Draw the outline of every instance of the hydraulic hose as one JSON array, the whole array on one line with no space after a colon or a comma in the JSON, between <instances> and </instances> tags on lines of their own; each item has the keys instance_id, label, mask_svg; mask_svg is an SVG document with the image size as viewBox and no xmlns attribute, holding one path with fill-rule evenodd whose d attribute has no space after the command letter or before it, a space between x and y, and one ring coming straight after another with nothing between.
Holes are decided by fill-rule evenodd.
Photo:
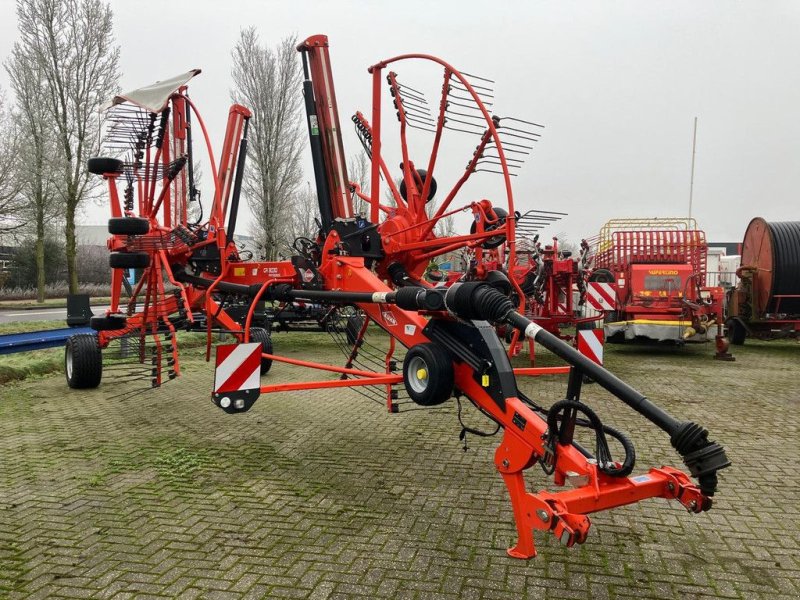
<instances>
[{"instance_id":1,"label":"hydraulic hose","mask_svg":"<svg viewBox=\"0 0 800 600\"><path fill-rule=\"evenodd\" d=\"M645 396L540 326L517 312L512 301L496 289L483 282L456 283L447 291L445 302L447 309L453 314L465 319L477 319L510 324L538 343L581 371L625 403L670 435L671 444L681 455L693 476L697 478L703 493L712 497L717 487L717 471L730 466L724 448L715 442L708 439L708 430L694 423L680 421L653 403Z\"/></svg>"},{"instance_id":2,"label":"hydraulic hose","mask_svg":"<svg viewBox=\"0 0 800 600\"><path fill-rule=\"evenodd\" d=\"M482 320L511 325L582 372L668 434L672 445L681 456L692 475L698 480L701 491L708 496L713 496L717 486L717 471L731 465L722 446L708 438L708 430L690 421L680 421L653 403L644 395L552 334L517 312L511 300L492 285L482 282L457 283L446 290L412 287L402 287L394 291L378 292L355 292L295 289L289 284L277 284L269 287L264 296L266 300L305 300L336 303L390 303L408 310L447 311L456 317L467 320Z\"/></svg>"}]
</instances>

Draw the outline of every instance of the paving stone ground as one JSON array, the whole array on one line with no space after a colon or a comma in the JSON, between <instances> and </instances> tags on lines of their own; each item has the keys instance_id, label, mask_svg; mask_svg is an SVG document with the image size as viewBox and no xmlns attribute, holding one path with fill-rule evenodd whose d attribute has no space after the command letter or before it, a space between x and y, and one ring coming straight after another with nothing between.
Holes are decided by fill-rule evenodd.
<instances>
[{"instance_id":1,"label":"paving stone ground","mask_svg":"<svg viewBox=\"0 0 800 600\"><path fill-rule=\"evenodd\" d=\"M349 390L296 392L264 397L245 415L227 416L209 402L213 370L198 360L186 361L184 375L159 390L117 397L133 384L108 376L97 391L68 391L61 375L5 386L0 392L0 597L17 598L488 598L738 598L800 598L800 485L797 474L800 445L799 345L789 343L747 344L732 364L712 361L710 347L671 348L609 347L608 366L675 415L703 423L725 447L735 466L724 472L714 510L691 516L677 504L656 499L596 515L586 544L564 549L549 535L537 535L538 558L526 562L507 558L505 550L515 536L508 498L491 460L498 438L470 438L467 453L459 443L454 404L390 415L379 405ZM610 423L628 432L636 442L639 470L664 464L681 465L664 434L597 388L587 388L585 399ZM542 403L563 398L564 379L553 377L522 382L522 389ZM294 354L336 360L335 350L311 334L291 347ZM296 378L292 367L277 365L264 382ZM548 484L537 468L527 478L536 489ZM473 409L466 419L483 424Z\"/></svg>"}]
</instances>

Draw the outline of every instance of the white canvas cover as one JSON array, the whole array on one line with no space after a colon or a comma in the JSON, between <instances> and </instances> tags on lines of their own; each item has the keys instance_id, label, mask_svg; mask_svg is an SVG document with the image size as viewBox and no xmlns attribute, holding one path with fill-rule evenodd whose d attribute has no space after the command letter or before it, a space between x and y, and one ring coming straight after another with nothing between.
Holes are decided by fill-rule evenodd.
<instances>
[{"instance_id":1,"label":"white canvas cover","mask_svg":"<svg viewBox=\"0 0 800 600\"><path fill-rule=\"evenodd\" d=\"M109 107L128 102L140 107L150 112L157 113L162 111L166 106L170 96L191 79L198 74L201 73L201 69L193 69L185 73L152 84L114 97Z\"/></svg>"}]
</instances>

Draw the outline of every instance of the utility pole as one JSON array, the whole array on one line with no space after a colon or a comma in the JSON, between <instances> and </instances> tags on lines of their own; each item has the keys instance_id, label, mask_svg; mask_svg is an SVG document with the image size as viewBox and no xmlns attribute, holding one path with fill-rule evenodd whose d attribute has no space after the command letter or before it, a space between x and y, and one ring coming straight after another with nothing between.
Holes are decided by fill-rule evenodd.
<instances>
[{"instance_id":1,"label":"utility pole","mask_svg":"<svg viewBox=\"0 0 800 600\"><path fill-rule=\"evenodd\" d=\"M692 216L693 192L693 187L695 167L696 144L697 124L698 119L696 116L694 119L693 141L692 152L691 173L690 184L689 207L688 215L690 219Z\"/></svg>"}]
</instances>

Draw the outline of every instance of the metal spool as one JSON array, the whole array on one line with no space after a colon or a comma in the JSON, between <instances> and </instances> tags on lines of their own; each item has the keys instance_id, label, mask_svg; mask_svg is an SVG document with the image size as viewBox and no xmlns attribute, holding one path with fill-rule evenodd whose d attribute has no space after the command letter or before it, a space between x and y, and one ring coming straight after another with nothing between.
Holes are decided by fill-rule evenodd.
<instances>
[{"instance_id":1,"label":"metal spool","mask_svg":"<svg viewBox=\"0 0 800 600\"><path fill-rule=\"evenodd\" d=\"M762 218L758 217L752 220L748 226L743 241L741 262L742 268L753 267L757 270L753 274L754 293L753 300L755 314L776 312L792 314L800 314L800 298L789 298L777 299L775 296L800 294L800 222L777 222L769 223Z\"/></svg>"}]
</instances>

